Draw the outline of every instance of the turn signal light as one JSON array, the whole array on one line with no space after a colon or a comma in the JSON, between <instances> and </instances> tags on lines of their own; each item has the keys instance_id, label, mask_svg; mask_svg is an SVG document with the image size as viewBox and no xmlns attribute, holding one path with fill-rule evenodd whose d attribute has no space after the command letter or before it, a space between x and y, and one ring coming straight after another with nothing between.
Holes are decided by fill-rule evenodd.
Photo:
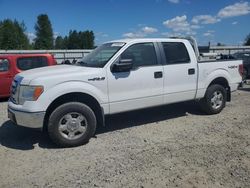
<instances>
[{"instance_id":1,"label":"turn signal light","mask_svg":"<svg viewBox=\"0 0 250 188\"><path fill-rule=\"evenodd\" d=\"M43 87L41 86L37 86L34 91L33 97L34 101L35 99L36 101L43 92Z\"/></svg>"}]
</instances>

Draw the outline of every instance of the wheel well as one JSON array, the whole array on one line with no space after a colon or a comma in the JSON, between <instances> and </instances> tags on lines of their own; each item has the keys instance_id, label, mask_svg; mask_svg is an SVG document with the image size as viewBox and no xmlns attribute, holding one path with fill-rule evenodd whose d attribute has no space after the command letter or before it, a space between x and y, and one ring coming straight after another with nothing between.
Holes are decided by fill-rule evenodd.
<instances>
[{"instance_id":1,"label":"wheel well","mask_svg":"<svg viewBox=\"0 0 250 188\"><path fill-rule=\"evenodd\" d=\"M227 79L223 78L224 77L220 77L215 79L209 84L209 85L208 87L212 85L213 85L217 84L222 86L226 89L227 95L227 101L231 101L231 90L228 82Z\"/></svg>"},{"instance_id":2,"label":"wheel well","mask_svg":"<svg viewBox=\"0 0 250 188\"><path fill-rule=\"evenodd\" d=\"M91 108L94 112L97 120L97 125L104 125L104 114L102 109L99 103L95 98L88 94L75 92L77 93L71 93L65 94L55 99L49 106L46 111L45 117L43 125L43 130L47 131L47 127L50 115L56 108L63 104L67 102L80 102L85 104Z\"/></svg>"}]
</instances>

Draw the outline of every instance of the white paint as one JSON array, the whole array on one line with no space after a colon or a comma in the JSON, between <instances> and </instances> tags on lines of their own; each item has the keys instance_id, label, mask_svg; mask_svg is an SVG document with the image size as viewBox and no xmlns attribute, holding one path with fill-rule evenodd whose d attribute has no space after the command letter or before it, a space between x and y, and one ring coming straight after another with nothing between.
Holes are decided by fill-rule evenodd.
<instances>
[{"instance_id":1,"label":"white paint","mask_svg":"<svg viewBox=\"0 0 250 188\"><path fill-rule=\"evenodd\" d=\"M238 67L243 61L225 61L217 62L197 63L196 57L192 47L188 41L183 39L128 39L126 40L120 40L115 42L122 42L126 43L103 68L91 68L78 66L64 65L55 66L36 69L23 72L19 75L24 77L21 84L32 85L40 85L44 86L44 91L37 101L28 101L21 105L16 105L9 101L9 106L13 109L31 112L37 112L46 111L48 107L56 98L67 93L78 92L89 94L95 98L103 108L105 114L110 114L132 110L177 102L201 98L204 96L206 89L211 82L218 77L222 77L226 79L234 91L236 88L237 84L241 82L241 78L238 72L238 68L227 68L233 65ZM144 67L140 67L127 73L111 73L111 66L124 50L135 43L152 42L156 43L163 42L182 42L186 47L190 56L191 61L187 64L171 65L161 65ZM163 71L163 77L158 79L154 79L154 72ZM189 76L187 70L191 68L195 69L195 74ZM105 77L105 80L93 81L88 80L97 77Z\"/></svg>"}]
</instances>

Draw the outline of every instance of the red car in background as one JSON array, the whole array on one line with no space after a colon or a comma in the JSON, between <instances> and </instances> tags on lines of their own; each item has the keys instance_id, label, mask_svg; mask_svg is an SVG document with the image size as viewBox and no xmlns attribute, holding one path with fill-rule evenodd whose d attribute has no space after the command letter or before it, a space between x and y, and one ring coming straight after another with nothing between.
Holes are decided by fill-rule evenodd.
<instances>
[{"instance_id":1,"label":"red car in background","mask_svg":"<svg viewBox=\"0 0 250 188\"><path fill-rule=\"evenodd\" d=\"M7 97L11 96L10 95L10 89L12 81L15 75L23 71L35 68L47 66L56 65L57 63L52 54L8 54L6 55L0 55L0 98Z\"/></svg>"}]
</instances>

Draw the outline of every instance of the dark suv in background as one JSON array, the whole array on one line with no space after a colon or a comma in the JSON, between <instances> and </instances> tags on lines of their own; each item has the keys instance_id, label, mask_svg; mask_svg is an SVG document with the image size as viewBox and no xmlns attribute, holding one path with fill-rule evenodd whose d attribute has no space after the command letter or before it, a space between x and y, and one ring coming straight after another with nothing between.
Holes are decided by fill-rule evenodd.
<instances>
[{"instance_id":1,"label":"dark suv in background","mask_svg":"<svg viewBox=\"0 0 250 188\"><path fill-rule=\"evenodd\" d=\"M250 78L250 52L238 52L233 55L236 59L240 59L243 60L243 73L242 77L244 81L245 80L249 78Z\"/></svg>"}]
</instances>

